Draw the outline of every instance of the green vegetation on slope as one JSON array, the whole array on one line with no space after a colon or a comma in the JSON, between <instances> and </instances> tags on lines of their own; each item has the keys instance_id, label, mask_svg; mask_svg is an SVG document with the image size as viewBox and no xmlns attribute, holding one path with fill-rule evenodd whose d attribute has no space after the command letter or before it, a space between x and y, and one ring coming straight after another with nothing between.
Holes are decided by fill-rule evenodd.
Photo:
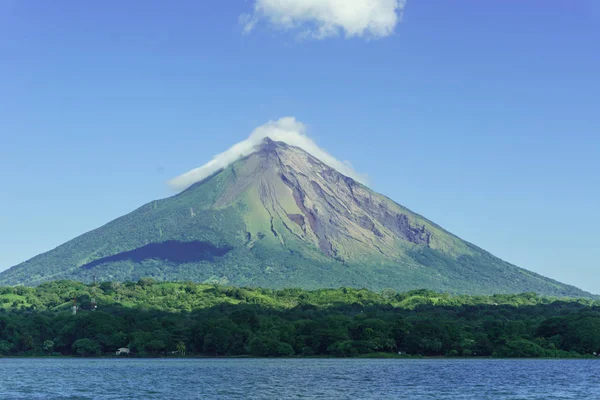
<instances>
[{"instance_id":1,"label":"green vegetation on slope","mask_svg":"<svg viewBox=\"0 0 600 400\"><path fill-rule=\"evenodd\" d=\"M404 293L388 290L377 293L362 289L280 290L241 288L190 283L159 283L145 277L138 282L106 282L96 286L68 281L49 282L34 288L22 287L0 287L0 355L92 355L113 354L119 347L129 347L136 356L160 356L170 354L216 356L307 356L320 355L346 357L377 353L434 356L575 357L600 352L600 302L587 299L564 299L541 297L533 293L513 295L475 296L439 294L428 290L418 290ZM72 300L76 296L79 307L76 316L71 313ZM91 299L96 299L99 309L92 311Z\"/></svg>"}]
</instances>

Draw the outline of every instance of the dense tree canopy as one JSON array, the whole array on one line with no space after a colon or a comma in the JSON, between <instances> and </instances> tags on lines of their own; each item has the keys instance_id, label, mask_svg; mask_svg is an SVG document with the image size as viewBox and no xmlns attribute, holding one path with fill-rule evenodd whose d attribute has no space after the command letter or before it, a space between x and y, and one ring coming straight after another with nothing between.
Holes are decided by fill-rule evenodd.
<instances>
[{"instance_id":1,"label":"dense tree canopy","mask_svg":"<svg viewBox=\"0 0 600 400\"><path fill-rule=\"evenodd\" d=\"M63 355L92 356L112 354L121 347L128 347L135 356L192 355L217 356L309 356L320 355L347 357L373 354L439 356L576 357L600 352L600 302L587 299L563 299L540 297L533 293L512 295L476 296L441 294L424 289L403 293L387 290L377 293L365 290L344 288L308 291L299 289L278 290L230 287L189 283L157 283L150 279L142 279L138 282L106 282L95 286L69 281L49 282L34 288L22 287L0 287L0 355ZM71 313L74 298L78 306L77 314Z\"/></svg>"}]
</instances>

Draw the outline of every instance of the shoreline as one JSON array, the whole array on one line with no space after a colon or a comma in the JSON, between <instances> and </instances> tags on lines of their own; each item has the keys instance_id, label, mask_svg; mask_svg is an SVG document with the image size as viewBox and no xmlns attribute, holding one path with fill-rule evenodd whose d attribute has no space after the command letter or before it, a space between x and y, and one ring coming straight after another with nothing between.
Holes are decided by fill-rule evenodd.
<instances>
[{"instance_id":1,"label":"shoreline","mask_svg":"<svg viewBox=\"0 0 600 400\"><path fill-rule=\"evenodd\" d=\"M70 355L58 356L52 356L36 355L26 356L10 355L0 356L0 360L5 359L92 359L98 360L103 359L111 360L115 359L132 360L188 360L192 359L209 360L249 359L290 360L316 360L320 359L335 360L379 359L380 360L388 359L405 360L587 360L596 359L600 360L599 356L585 355L573 357L512 357L474 356L470 357L440 356L424 356L416 355L406 356L395 355L383 356L366 354L361 356L349 357L314 356L270 357L248 356L217 356L213 357L205 356L158 356L154 357L144 356L114 356L110 355L100 356L74 356Z\"/></svg>"}]
</instances>

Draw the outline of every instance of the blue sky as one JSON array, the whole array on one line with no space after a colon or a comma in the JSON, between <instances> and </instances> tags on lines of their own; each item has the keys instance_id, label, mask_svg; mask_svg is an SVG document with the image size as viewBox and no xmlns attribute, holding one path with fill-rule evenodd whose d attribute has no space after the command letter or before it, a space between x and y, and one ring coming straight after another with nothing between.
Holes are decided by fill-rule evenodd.
<instances>
[{"instance_id":1,"label":"blue sky","mask_svg":"<svg viewBox=\"0 0 600 400\"><path fill-rule=\"evenodd\" d=\"M336 0L309 0L307 13L273 6L273 1L178 1L28 2L0 1L0 269L4 269L58 245L154 199L173 194L166 181L209 160L215 154L246 138L255 127L284 116L293 116L308 126L308 135L337 158L351 161L357 171L368 174L371 187L509 262L600 294L600 76L600 6L594 1L408 0L397 25L381 0L382 8L372 15L335 10Z\"/></svg>"}]
</instances>

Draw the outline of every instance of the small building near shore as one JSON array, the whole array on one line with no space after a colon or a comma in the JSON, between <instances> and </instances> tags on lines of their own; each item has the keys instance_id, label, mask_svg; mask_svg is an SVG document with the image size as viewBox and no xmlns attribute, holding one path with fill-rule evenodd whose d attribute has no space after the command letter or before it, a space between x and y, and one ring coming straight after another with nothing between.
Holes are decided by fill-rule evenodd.
<instances>
[{"instance_id":1,"label":"small building near shore","mask_svg":"<svg viewBox=\"0 0 600 400\"><path fill-rule=\"evenodd\" d=\"M130 349L128 348L120 348L116 351L116 355L129 355L130 353Z\"/></svg>"}]
</instances>

